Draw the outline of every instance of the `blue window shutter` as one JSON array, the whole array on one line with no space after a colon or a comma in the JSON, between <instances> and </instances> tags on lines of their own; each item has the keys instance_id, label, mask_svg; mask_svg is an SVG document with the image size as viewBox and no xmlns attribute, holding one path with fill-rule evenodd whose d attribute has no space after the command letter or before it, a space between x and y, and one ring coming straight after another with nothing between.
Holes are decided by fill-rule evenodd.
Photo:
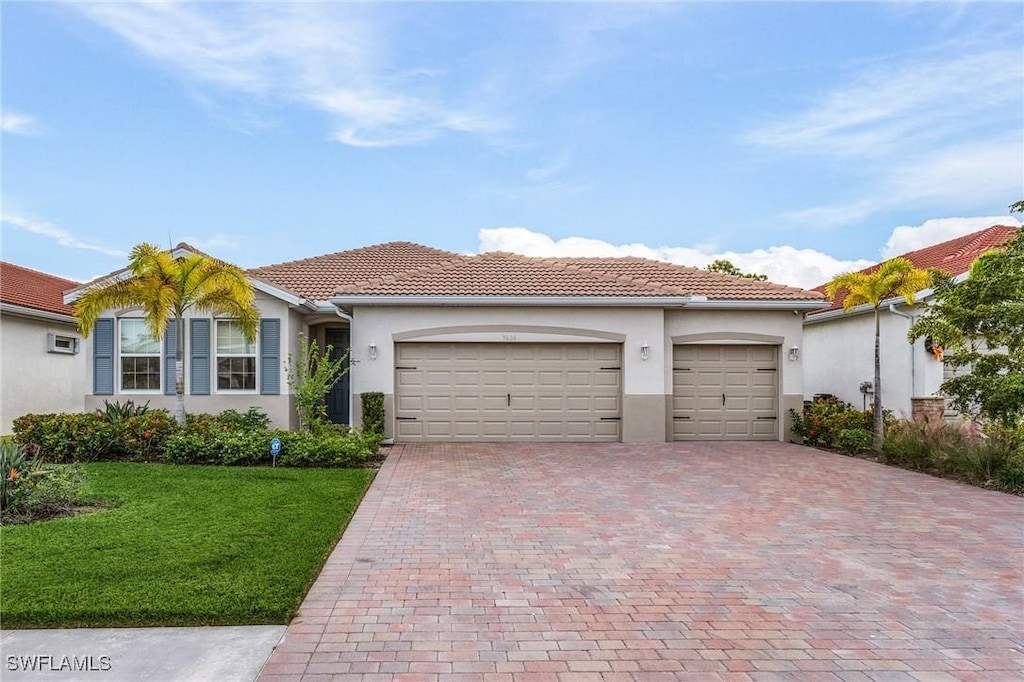
<instances>
[{"instance_id":1,"label":"blue window shutter","mask_svg":"<svg viewBox=\"0 0 1024 682\"><path fill-rule=\"evenodd\" d=\"M93 362L94 385L93 390L95 395L113 395L114 391L114 318L101 318L96 321L93 340L94 355Z\"/></svg>"},{"instance_id":2,"label":"blue window shutter","mask_svg":"<svg viewBox=\"0 0 1024 682\"><path fill-rule=\"evenodd\" d=\"M190 361L190 373L191 394L196 395L210 395L210 319L195 318L190 321L190 348L191 352Z\"/></svg>"},{"instance_id":3,"label":"blue window shutter","mask_svg":"<svg viewBox=\"0 0 1024 682\"><path fill-rule=\"evenodd\" d=\"M260 351L261 355L260 378L260 394L280 394L280 319L271 318L260 320Z\"/></svg>"},{"instance_id":4,"label":"blue window shutter","mask_svg":"<svg viewBox=\"0 0 1024 682\"><path fill-rule=\"evenodd\" d=\"M173 319L168 322L164 336L164 393L167 395L175 395L176 391L175 383L175 366L177 335L177 329L176 320Z\"/></svg>"}]
</instances>

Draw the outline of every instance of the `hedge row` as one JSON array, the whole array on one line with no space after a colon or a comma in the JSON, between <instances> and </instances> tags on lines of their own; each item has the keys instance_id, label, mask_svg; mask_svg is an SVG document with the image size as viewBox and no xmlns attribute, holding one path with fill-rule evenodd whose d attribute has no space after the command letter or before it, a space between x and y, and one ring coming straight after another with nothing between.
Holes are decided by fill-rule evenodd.
<instances>
[{"instance_id":1,"label":"hedge row","mask_svg":"<svg viewBox=\"0 0 1024 682\"><path fill-rule=\"evenodd\" d=\"M185 426L178 426L168 411L144 408L127 409L111 409L89 413L31 414L15 419L13 426L15 442L45 462L136 461L233 465L271 464L270 440L278 437L282 446L276 464L286 466L358 466L376 454L381 435L348 428L331 426L311 433L268 429L266 415L254 408L244 415L230 409L218 415L189 415Z\"/></svg>"}]
</instances>

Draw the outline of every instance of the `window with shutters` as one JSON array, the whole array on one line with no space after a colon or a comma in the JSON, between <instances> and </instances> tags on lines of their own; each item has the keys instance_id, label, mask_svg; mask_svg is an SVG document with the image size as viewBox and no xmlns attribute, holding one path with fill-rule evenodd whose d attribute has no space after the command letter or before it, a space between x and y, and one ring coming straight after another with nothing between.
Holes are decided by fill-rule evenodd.
<instances>
[{"instance_id":1,"label":"window with shutters","mask_svg":"<svg viewBox=\"0 0 1024 682\"><path fill-rule=\"evenodd\" d=\"M217 320L215 331L217 391L256 391L256 372L257 358L256 343L248 341L238 324L232 320Z\"/></svg>"},{"instance_id":2,"label":"window with shutters","mask_svg":"<svg viewBox=\"0 0 1024 682\"><path fill-rule=\"evenodd\" d=\"M137 391L159 391L161 387L161 349L159 340L152 337L143 319L126 318L119 320L120 385L122 391L128 392Z\"/></svg>"}]
</instances>

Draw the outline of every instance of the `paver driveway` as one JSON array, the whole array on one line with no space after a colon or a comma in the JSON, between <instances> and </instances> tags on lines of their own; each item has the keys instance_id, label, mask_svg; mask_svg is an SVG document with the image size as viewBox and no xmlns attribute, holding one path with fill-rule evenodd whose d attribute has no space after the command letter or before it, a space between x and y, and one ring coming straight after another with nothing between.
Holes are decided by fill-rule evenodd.
<instances>
[{"instance_id":1,"label":"paver driveway","mask_svg":"<svg viewBox=\"0 0 1024 682\"><path fill-rule=\"evenodd\" d=\"M605 679L1024 680L1024 499L854 459L785 444L675 444L657 445L492 445L396 446L262 675L262 680L393 679Z\"/></svg>"}]
</instances>

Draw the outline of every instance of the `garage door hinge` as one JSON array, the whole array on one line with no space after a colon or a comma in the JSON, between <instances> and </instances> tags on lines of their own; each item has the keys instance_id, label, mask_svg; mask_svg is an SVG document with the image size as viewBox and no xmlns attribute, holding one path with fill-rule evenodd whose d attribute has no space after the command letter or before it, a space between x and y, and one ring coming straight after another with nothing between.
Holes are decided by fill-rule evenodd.
<instances>
[{"instance_id":1,"label":"garage door hinge","mask_svg":"<svg viewBox=\"0 0 1024 682\"><path fill-rule=\"evenodd\" d=\"M621 366L610 366L608 367L600 367L600 370L621 370Z\"/></svg>"},{"instance_id":2,"label":"garage door hinge","mask_svg":"<svg viewBox=\"0 0 1024 682\"><path fill-rule=\"evenodd\" d=\"M777 420L777 416L760 416L756 418L759 420Z\"/></svg>"},{"instance_id":3,"label":"garage door hinge","mask_svg":"<svg viewBox=\"0 0 1024 682\"><path fill-rule=\"evenodd\" d=\"M621 421L621 417L601 417L600 420L603 421Z\"/></svg>"},{"instance_id":4,"label":"garage door hinge","mask_svg":"<svg viewBox=\"0 0 1024 682\"><path fill-rule=\"evenodd\" d=\"M414 421L419 419L415 417L406 417L398 416L397 415L396 420L401 421Z\"/></svg>"},{"instance_id":5,"label":"garage door hinge","mask_svg":"<svg viewBox=\"0 0 1024 682\"><path fill-rule=\"evenodd\" d=\"M395 369L398 370L415 370L418 368L414 366L396 366Z\"/></svg>"},{"instance_id":6,"label":"garage door hinge","mask_svg":"<svg viewBox=\"0 0 1024 682\"><path fill-rule=\"evenodd\" d=\"M759 368L755 371L764 372L773 372L777 371L777 368L771 367L773 368Z\"/></svg>"}]
</instances>

